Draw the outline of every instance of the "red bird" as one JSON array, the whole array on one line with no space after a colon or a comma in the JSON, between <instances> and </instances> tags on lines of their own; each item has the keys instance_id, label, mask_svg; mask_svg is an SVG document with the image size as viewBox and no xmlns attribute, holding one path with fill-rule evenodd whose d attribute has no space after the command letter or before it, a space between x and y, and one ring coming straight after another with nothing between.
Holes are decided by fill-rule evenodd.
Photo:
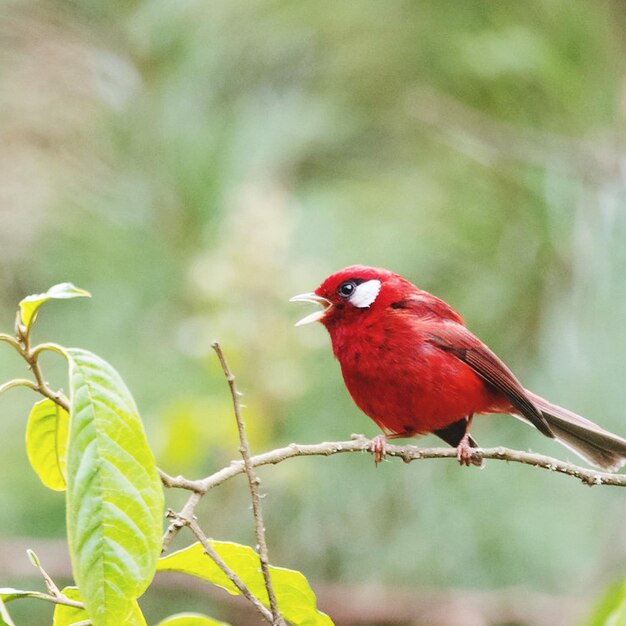
<instances>
[{"instance_id":1,"label":"red bird","mask_svg":"<svg viewBox=\"0 0 626 626\"><path fill-rule=\"evenodd\" d=\"M482 461L471 449L479 446L468 432L474 415L489 413L511 414L531 424L547 437L554 438L592 464L611 471L619 469L626 461L626 440L603 429L592 422L568 410L555 405L524 388L508 367L484 344L467 329L461 316L444 301L416 287L406 279L385 269L355 265L341 270L328 277L314 292L296 296L290 300L320 304L324 308L300 320L297 325L321 321L330 334L334 355L339 361L346 386L354 401L384 432L373 441L373 450L378 463L384 455L386 439L433 433L457 449L459 463L481 465Z\"/></svg>"}]
</instances>

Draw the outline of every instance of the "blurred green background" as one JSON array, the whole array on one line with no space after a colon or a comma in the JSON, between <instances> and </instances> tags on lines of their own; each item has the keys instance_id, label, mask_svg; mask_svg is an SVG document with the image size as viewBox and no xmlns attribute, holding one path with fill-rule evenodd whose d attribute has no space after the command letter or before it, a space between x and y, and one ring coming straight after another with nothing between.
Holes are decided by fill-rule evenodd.
<instances>
[{"instance_id":1,"label":"blurred green background","mask_svg":"<svg viewBox=\"0 0 626 626\"><path fill-rule=\"evenodd\" d=\"M306 309L286 302L291 295L314 289L328 273L352 263L386 266L450 302L532 389L626 436L624 405L626 362L626 5L620 0L437 1L149 0L1 2L0 6L0 328L10 331L19 299L67 279L92 292L93 300L48 304L38 323L36 338L91 349L116 366L138 401L159 465L169 473L201 478L237 455L236 433L223 377L209 346L219 338L245 395L247 425L256 452L288 443L347 439L352 431L374 436L376 428L349 400L323 327L292 328ZM521 466L489 461L482 472L447 462L385 463L376 470L370 456L296 459L261 471L272 562L305 572L331 616L365 588L388 614L387 622L355 608L352 624L581 624L599 594L626 572L626 501L619 489L588 489L573 480ZM64 498L45 489L27 465L22 438L32 393L13 390L2 397L0 524L4 554L0 586L34 585L17 566L35 539L64 537ZM404 622L388 593L426 589L483 592L496 604L516 588L518 601L538 593L554 615L527 600L527 616L482 613L425 617L418 609ZM254 543L245 483L238 478L206 497L199 511L203 527L215 538ZM511 418L487 417L475 421L474 433L482 445L506 445L571 458L571 454ZM175 609L206 609L232 620L219 597L160 591L142 603L152 623ZM49 623L50 607L11 606L21 623ZM2 380L23 375L22 364L4 347L0 364ZM51 358L43 363L53 384L63 386L63 365ZM168 505L180 505L180 496L167 493Z\"/></svg>"}]
</instances>

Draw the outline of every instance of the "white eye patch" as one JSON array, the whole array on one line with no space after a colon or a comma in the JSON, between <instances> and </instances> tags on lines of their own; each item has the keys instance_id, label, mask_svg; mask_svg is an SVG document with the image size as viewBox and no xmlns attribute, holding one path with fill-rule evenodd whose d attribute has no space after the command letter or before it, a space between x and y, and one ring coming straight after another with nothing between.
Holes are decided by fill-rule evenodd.
<instances>
[{"instance_id":1,"label":"white eye patch","mask_svg":"<svg viewBox=\"0 0 626 626\"><path fill-rule=\"evenodd\" d=\"M381 281L374 279L362 283L356 286L353 295L349 298L349 302L356 307L361 308L367 308L371 306L376 299L381 289Z\"/></svg>"}]
</instances>

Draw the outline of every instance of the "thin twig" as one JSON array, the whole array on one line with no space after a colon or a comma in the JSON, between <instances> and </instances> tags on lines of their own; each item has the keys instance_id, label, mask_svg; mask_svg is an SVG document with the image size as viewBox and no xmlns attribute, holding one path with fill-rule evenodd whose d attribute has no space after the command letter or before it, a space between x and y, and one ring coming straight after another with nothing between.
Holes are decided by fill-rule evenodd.
<instances>
[{"instance_id":1,"label":"thin twig","mask_svg":"<svg viewBox=\"0 0 626 626\"><path fill-rule=\"evenodd\" d=\"M167 516L172 518L179 529L187 525L203 547L205 554L213 560L220 569L240 592L246 598L252 603L265 620L272 624L274 623L272 614L250 590L240 578L221 557L216 551L200 527L194 516L186 517L179 513L175 513L170 511Z\"/></svg>"},{"instance_id":2,"label":"thin twig","mask_svg":"<svg viewBox=\"0 0 626 626\"><path fill-rule=\"evenodd\" d=\"M43 577L48 593L46 594L37 593L36 597L43 600L78 608L84 609L84 604L81 602L73 600L64 595L48 573L41 564L39 558L33 550L29 549L27 551L29 559Z\"/></svg>"},{"instance_id":3,"label":"thin twig","mask_svg":"<svg viewBox=\"0 0 626 626\"><path fill-rule=\"evenodd\" d=\"M37 385L37 391L42 395L50 399L69 412L70 410L70 404L68 399L59 391L55 391L50 388L44 378L38 360L38 353L34 353L28 348L25 358L35 378Z\"/></svg>"},{"instance_id":4,"label":"thin twig","mask_svg":"<svg viewBox=\"0 0 626 626\"><path fill-rule=\"evenodd\" d=\"M207 489L202 489L202 480L193 480L187 479L182 476L171 476L159 468L158 472L165 487L170 488L181 488L196 492L203 496ZM241 461L232 461L235 463L241 463Z\"/></svg>"},{"instance_id":5,"label":"thin twig","mask_svg":"<svg viewBox=\"0 0 626 626\"><path fill-rule=\"evenodd\" d=\"M581 467L546 455L500 447L476 449L481 458L520 463L559 473L579 479L583 483L590 486L601 485L626 487L626 475L609 473ZM291 458L307 456L328 456L341 453L370 452L371 441L362 435L354 435L352 440L339 442L325 442L317 444L293 444L254 456L250 460L254 467L271 464L276 464ZM234 460L227 466L203 479L193 481L182 477L172 477L162 472L163 483L166 487L188 489L202 494L245 471L242 461ZM387 443L386 448L386 457L397 457L406 462L431 459L456 459L456 450L452 448L421 448L414 445L399 446Z\"/></svg>"},{"instance_id":6,"label":"thin twig","mask_svg":"<svg viewBox=\"0 0 626 626\"><path fill-rule=\"evenodd\" d=\"M12 346L26 362L35 379L34 383L26 379L17 379L6 383L0 387L0 392L19 385L28 387L50 399L69 412L70 408L69 400L62 392L51 389L45 380L38 361L40 353L47 349L64 355L64 349L57 344L45 343L31 348L30 341L30 328L25 327L21 322L19 311L16 320L16 336L14 337L0 332L0 341L5 342Z\"/></svg>"},{"instance_id":7,"label":"thin twig","mask_svg":"<svg viewBox=\"0 0 626 626\"><path fill-rule=\"evenodd\" d=\"M218 342L213 342L212 347L217 355L228 383L232 399L233 407L238 429L240 444L239 449L243 459L244 470L247 476L250 490L253 514L255 522L255 528L259 557L273 619L273 624L280 626L285 624L279 610L271 579L269 567L269 559L259 490L260 480L253 470L249 445L241 413L240 395L236 387L234 375L228 365Z\"/></svg>"},{"instance_id":8,"label":"thin twig","mask_svg":"<svg viewBox=\"0 0 626 626\"><path fill-rule=\"evenodd\" d=\"M25 379L15 379L0 386L0 393L16 386L25 386L48 398L69 412L70 408L69 400L62 392L51 389L45 380L38 361L40 353L47 350L61 354L65 354L62 347L53 343L43 343L31 349L30 342L31 328L25 327L21 322L19 311L16 320L16 337L0 332L0 342L5 342L12 346L26 362L34 377L36 382Z\"/></svg>"},{"instance_id":9,"label":"thin twig","mask_svg":"<svg viewBox=\"0 0 626 626\"><path fill-rule=\"evenodd\" d=\"M35 596L39 599L53 603L67 606L79 609L84 609L85 607L83 603L78 601L73 600L69 598L61 593L58 595L39 593Z\"/></svg>"},{"instance_id":10,"label":"thin twig","mask_svg":"<svg viewBox=\"0 0 626 626\"><path fill-rule=\"evenodd\" d=\"M169 512L167 516L173 519L164 534L162 541L162 553L166 551L169 545L181 528L188 524L188 520L193 519L195 508L203 494L194 491L189 497L186 503L180 513L176 514Z\"/></svg>"},{"instance_id":11,"label":"thin twig","mask_svg":"<svg viewBox=\"0 0 626 626\"><path fill-rule=\"evenodd\" d=\"M43 567L38 557L33 550L29 549L28 548L27 553L31 562L37 569L43 578L47 588L50 595L57 597L62 595L58 587L51 577Z\"/></svg>"},{"instance_id":12,"label":"thin twig","mask_svg":"<svg viewBox=\"0 0 626 626\"><path fill-rule=\"evenodd\" d=\"M60 592L56 594L33 591L34 592L26 592L25 597L27 597L45 601L51 603L63 605L79 609L83 609L85 608L83 603L69 598Z\"/></svg>"},{"instance_id":13,"label":"thin twig","mask_svg":"<svg viewBox=\"0 0 626 626\"><path fill-rule=\"evenodd\" d=\"M602 485L626 487L626 475L604 472L582 467L541 454L515 450L503 447L476 449L481 458L520 463L573 477L590 486ZM293 444L257 455L250 458L250 466L255 467L266 465L274 465L295 457L318 456L329 456L342 453L371 453L372 441L361 435L353 435L351 441L333 442L325 442L317 444ZM176 488L188 490L192 492L183 510L187 519L192 519L197 504L205 493L234 477L245 472L245 466L243 460L233 460L229 465L203 479L192 480L179 476L171 476L159 469L163 485L167 488ZM386 443L386 456L400 458L406 463L419 460L438 459L457 459L456 450L452 448L420 448L414 445L400 446ZM173 539L184 525L175 519L170 524L163 537L163 552L167 548Z\"/></svg>"},{"instance_id":14,"label":"thin twig","mask_svg":"<svg viewBox=\"0 0 626 626\"><path fill-rule=\"evenodd\" d=\"M31 389L35 391L39 391L38 386L32 381L28 379L14 379L0 385L0 394L12 388L20 386L26 387Z\"/></svg>"},{"instance_id":15,"label":"thin twig","mask_svg":"<svg viewBox=\"0 0 626 626\"><path fill-rule=\"evenodd\" d=\"M0 342L4 342L10 345L21 355L22 353L22 348L16 338L4 333L0 333Z\"/></svg>"},{"instance_id":16,"label":"thin twig","mask_svg":"<svg viewBox=\"0 0 626 626\"><path fill-rule=\"evenodd\" d=\"M260 601L247 587L243 582L227 564L223 560L211 545L195 519L191 519L190 526L191 530L201 543L205 552L220 568L240 591L257 609L264 618L270 623L274 623L273 615Z\"/></svg>"}]
</instances>

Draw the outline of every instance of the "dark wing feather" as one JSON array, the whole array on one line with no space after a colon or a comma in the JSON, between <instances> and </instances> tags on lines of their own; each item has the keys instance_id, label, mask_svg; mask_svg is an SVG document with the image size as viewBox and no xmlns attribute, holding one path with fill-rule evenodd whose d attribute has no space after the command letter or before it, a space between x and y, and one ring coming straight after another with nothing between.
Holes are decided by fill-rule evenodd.
<instances>
[{"instance_id":1,"label":"dark wing feather","mask_svg":"<svg viewBox=\"0 0 626 626\"><path fill-rule=\"evenodd\" d=\"M427 336L433 344L443 350L451 353L471 367L478 375L508 398L514 408L546 436L555 438L544 416L528 396L525 390L511 371L498 357L463 326L455 323L445 323L427 324Z\"/></svg>"},{"instance_id":2,"label":"dark wing feather","mask_svg":"<svg viewBox=\"0 0 626 626\"><path fill-rule=\"evenodd\" d=\"M447 303L431 294L415 289L415 292L405 297L393 302L389 306L393 309L405 311L411 315L426 320L449 320L463 325L463 317L451 307Z\"/></svg>"}]
</instances>

